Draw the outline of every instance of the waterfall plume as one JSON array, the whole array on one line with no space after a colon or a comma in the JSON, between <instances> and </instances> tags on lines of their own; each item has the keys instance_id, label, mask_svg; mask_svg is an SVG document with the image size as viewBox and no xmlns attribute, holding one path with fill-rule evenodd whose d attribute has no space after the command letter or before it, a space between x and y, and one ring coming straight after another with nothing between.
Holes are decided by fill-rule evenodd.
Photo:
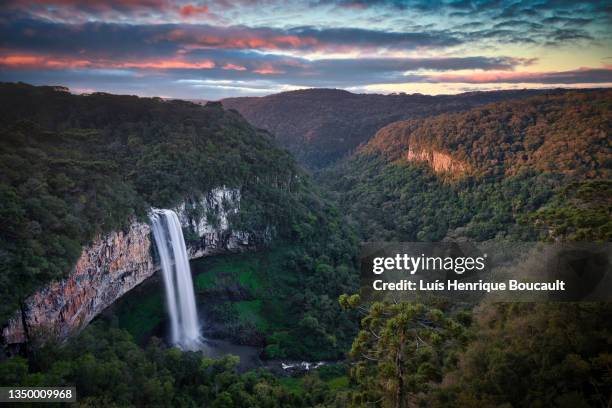
<instances>
[{"instance_id":1,"label":"waterfall plume","mask_svg":"<svg viewBox=\"0 0 612 408\"><path fill-rule=\"evenodd\" d=\"M170 316L171 332L171 340L174 345L187 350L196 350L200 344L200 331L195 301L193 285L188 257L180 222L177 215L174 211L166 209L154 209L150 215L154 239L159 253L166 295L168 312Z\"/></svg>"}]
</instances>

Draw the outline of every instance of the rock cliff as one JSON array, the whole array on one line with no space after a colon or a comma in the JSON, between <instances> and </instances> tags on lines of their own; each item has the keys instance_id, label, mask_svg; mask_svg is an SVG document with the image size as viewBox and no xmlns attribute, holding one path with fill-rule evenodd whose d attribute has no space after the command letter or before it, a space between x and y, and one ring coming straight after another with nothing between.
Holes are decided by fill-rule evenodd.
<instances>
[{"instance_id":1,"label":"rock cliff","mask_svg":"<svg viewBox=\"0 0 612 408\"><path fill-rule=\"evenodd\" d=\"M27 299L21 311L17 312L2 328L2 342L6 345L23 343L31 336L53 336L62 339L86 326L91 320L120 297L154 274L158 269L153 255L151 229L148 224L135 221L124 231L116 231L95 238L91 244L85 247L69 276L59 282L54 282L39 290ZM222 187L213 189L198 200L188 200L177 208L180 220L188 233L187 242L190 259L225 252L236 252L255 247L259 243L270 238L270 231L264 231L257 239L246 232L232 230L230 218L240 210L240 190Z\"/></svg>"},{"instance_id":2,"label":"rock cliff","mask_svg":"<svg viewBox=\"0 0 612 408\"><path fill-rule=\"evenodd\" d=\"M466 173L469 169L468 165L455 159L449 154L432 149L422 148L421 149L410 146L406 155L406 160L411 161L424 162L428 164L435 173L443 173L455 175Z\"/></svg>"}]
</instances>

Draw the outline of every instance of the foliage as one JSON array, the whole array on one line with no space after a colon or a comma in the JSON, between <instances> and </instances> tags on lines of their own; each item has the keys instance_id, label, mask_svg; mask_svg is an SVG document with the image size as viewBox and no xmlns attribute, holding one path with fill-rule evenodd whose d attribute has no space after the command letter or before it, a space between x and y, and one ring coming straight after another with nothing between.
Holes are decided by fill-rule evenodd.
<instances>
[{"instance_id":1,"label":"foliage","mask_svg":"<svg viewBox=\"0 0 612 408\"><path fill-rule=\"evenodd\" d=\"M612 340L612 334L608 323L612 317L612 308L609 303L589 304L564 303L552 304L490 304L486 303L477 308L473 340L460 355L457 369L446 376L444 384L429 395L430 405L436 407L492 407L504 404L515 407L574 407L605 406L609 404L612 387L612 365L609 345Z\"/></svg>"},{"instance_id":2,"label":"foliage","mask_svg":"<svg viewBox=\"0 0 612 408\"><path fill-rule=\"evenodd\" d=\"M369 306L366 316L362 319L360 332L355 339L350 354L356 363L350 370L352 380L356 383L358 390L352 393L352 405L357 406L405 407L412 406L420 398L428 393L432 386L442 380L444 370L455 363L455 351L467 341L466 328L441 310L423 305L404 302L396 303L378 302Z\"/></svg>"},{"instance_id":3,"label":"foliage","mask_svg":"<svg viewBox=\"0 0 612 408\"><path fill-rule=\"evenodd\" d=\"M351 314L342 313L335 299L342 293L355 290L356 280L353 274L354 266L348 241L338 241L336 245L323 247L319 243L278 245L266 250L255 253L223 256L199 260L194 263L196 278L195 283L199 298L204 299L203 304L209 311L209 319L223 329L217 335L228 336L240 341L248 339L256 344L266 344L266 356L273 358L295 358L328 359L341 358L349 346L356 331L355 317Z\"/></svg>"},{"instance_id":4,"label":"foliage","mask_svg":"<svg viewBox=\"0 0 612 408\"><path fill-rule=\"evenodd\" d=\"M471 179L449 183L439 178L425 165L401 162L387 163L378 156L364 155L353 159L346 168L336 169L342 176L335 172L321 176L325 182L338 192L337 197L340 206L345 209L351 224L358 226L363 239L371 241L439 241L446 237L464 236L477 241L492 239L535 240L541 235L540 230L524 220L526 216L548 202L562 183L562 176L525 171L516 175L488 182L477 182Z\"/></svg>"},{"instance_id":5,"label":"foliage","mask_svg":"<svg viewBox=\"0 0 612 408\"><path fill-rule=\"evenodd\" d=\"M535 239L610 240L610 91L556 92L520 102L499 103L461 113L398 123L387 127L356 155L320 176L342 208L339 213L282 150L276 149L270 136L249 126L236 113L185 103L98 94L80 97L46 88L3 85L0 142L0 257L0 289L6 314L35 286L65 274L84 243L99 233L124 226L130 217L142 216L149 205L168 206L222 184L241 188L244 206L231 224L253 233L271 226L281 239L266 252L206 260L195 281L200 295L218 298L217 315L248 336L264 331L265 356L272 358L309 357L317 359L339 357L353 339L348 364L326 367L301 378L278 379L263 370L238 375L234 357L211 361L196 353L162 348L155 338L146 349L139 348L126 332L95 323L65 345L33 345L28 357L12 357L0 363L1 385L77 385L82 406L339 407L494 407L609 406L612 374L610 353L612 308L607 304L482 304L473 311L459 306L394 303L365 304L353 293L356 241L350 227L359 228L363 239L436 241L446 238L529 240ZM347 114L351 127L331 123L323 115L320 123L313 123L312 146L292 145L311 165L324 165L363 137L355 128L368 127L385 115L378 111L378 119L359 121ZM467 166L457 174L439 174L425 164L406 161L406 149L413 145L441 151ZM338 137L337 129L355 129L355 136L346 144L330 140L332 156L313 161L326 126ZM267 127L277 126L289 144L295 135L276 108L260 118ZM338 116L335 106L314 103L315 118L328 110ZM304 101L311 90L280 95ZM354 337L355 314L364 314L358 334ZM152 325L145 312L138 333ZM343 101L348 95L325 91ZM456 110L452 102L441 110ZM296 134L304 135L301 122Z\"/></svg>"},{"instance_id":6,"label":"foliage","mask_svg":"<svg viewBox=\"0 0 612 408\"><path fill-rule=\"evenodd\" d=\"M173 207L188 199L193 201L216 186L238 187L241 193L241 211L230 219L230 226L255 236L270 235L295 245L282 272L291 283L281 290L280 308L290 311L292 327L302 321L300 337L309 340L299 349L293 349L295 342L279 347L279 353L295 355L313 350L340 354L337 338L342 336L331 316L341 315L334 299L347 288L346 284L355 270L356 241L350 230L343 224L337 211L321 194L285 151L276 147L272 136L250 126L239 114L224 110L218 105L202 106L187 102L104 94L74 95L49 87L34 87L23 84L0 84L0 103L0 203L0 294L2 298L0 319L5 320L37 288L68 273L85 245L99 234L125 227L135 217L144 218L149 207ZM352 331L346 317L340 317L348 337ZM304 294L302 299L289 298L291 291ZM327 347L316 340L322 335ZM334 269L343 273L336 276Z\"/></svg>"},{"instance_id":7,"label":"foliage","mask_svg":"<svg viewBox=\"0 0 612 408\"><path fill-rule=\"evenodd\" d=\"M572 241L601 241L608 242L612 241L612 180L589 180L569 184L556 194L549 204L529 216L529 220L535 224L547 229L550 239L557 239L561 238Z\"/></svg>"},{"instance_id":8,"label":"foliage","mask_svg":"<svg viewBox=\"0 0 612 408\"><path fill-rule=\"evenodd\" d=\"M521 101L501 102L461 113L447 114L395 123L380 130L374 138L351 158L318 176L336 195L337 200L366 240L433 241L461 236L480 241L491 239L533 240L546 237L549 233L540 227L549 220L561 230L568 229L584 239L592 239L579 231L595 224L602 224L597 236L604 237L610 232L609 218L610 204L606 181L610 174L612 148L609 139L612 110L609 103L610 91L598 91L589 93L573 92L557 95L538 96ZM408 151L438 152L465 166L452 168L450 173L432 169L431 164L408 159ZM585 185L582 190L601 190L596 205L576 204L576 200L560 192L566 185L592 179L595 184ZM557 204L535 216L541 220L537 223L528 215L541 209L558 194ZM573 202L571 208L560 208ZM586 200L595 200L593 193Z\"/></svg>"},{"instance_id":9,"label":"foliage","mask_svg":"<svg viewBox=\"0 0 612 408\"><path fill-rule=\"evenodd\" d=\"M525 101L494 104L468 112L397 123L386 128L348 160L319 176L333 190L352 223L361 227L364 240L434 241L449 238L528 240L610 241L610 208L610 90L586 94L570 93L559 96L540 96ZM366 314L352 348L351 380L355 387L347 392L348 406L511 407L580 407L609 405L612 388L609 347L612 337L609 327L612 309L608 303L480 304L475 311L456 309L433 310L428 306L406 303L361 305L358 295L339 297L342 308L357 309ZM414 148L443 152L466 166L456 174L435 173L429 164L407 161L407 149ZM423 316L433 312L435 319Z\"/></svg>"},{"instance_id":10,"label":"foliage","mask_svg":"<svg viewBox=\"0 0 612 408\"><path fill-rule=\"evenodd\" d=\"M355 149L362 143L367 142L381 127L396 121L464 110L491 102L523 98L543 93L537 90L474 92L456 95L444 95L434 96L418 94L354 94L346 91L334 89L307 89L280 93L263 97L244 97L223 99L223 105L237 110L253 124L271 132L277 137L280 144L290 150L303 165L314 170L325 168ZM563 91L543 91L554 94Z\"/></svg>"},{"instance_id":11,"label":"foliage","mask_svg":"<svg viewBox=\"0 0 612 408\"><path fill-rule=\"evenodd\" d=\"M612 147L609 136L612 123L612 106L609 102L612 94L609 89L587 92L569 92L557 95L541 95L518 101L499 102L459 113L446 114L394 123L380 130L359 152L382 155L388 163L403 158L409 151L438 151L446 153L456 162L466 164L464 171L485 180L520 173L526 169L591 178L605 178L610 176ZM463 174L454 174L455 178Z\"/></svg>"},{"instance_id":12,"label":"foliage","mask_svg":"<svg viewBox=\"0 0 612 408\"><path fill-rule=\"evenodd\" d=\"M162 348L158 339L153 338L146 350L137 346L127 332L97 323L90 326L80 335L62 346L50 344L40 346L29 358L13 357L0 363L0 383L4 386L76 386L80 406L161 407L173 406L180 407L203 406L219 408L224 407L274 408L279 407L311 407L330 398L328 385L317 378L310 379L298 396L266 371L253 371L242 374L236 372L237 357L229 355L221 359L214 360L203 357L201 353Z\"/></svg>"}]
</instances>

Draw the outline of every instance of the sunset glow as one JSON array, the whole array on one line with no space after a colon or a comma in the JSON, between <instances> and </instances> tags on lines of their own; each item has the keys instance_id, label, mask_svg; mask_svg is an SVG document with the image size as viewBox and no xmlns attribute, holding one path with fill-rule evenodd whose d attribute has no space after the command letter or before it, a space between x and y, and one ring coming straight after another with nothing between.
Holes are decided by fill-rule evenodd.
<instances>
[{"instance_id":1,"label":"sunset glow","mask_svg":"<svg viewBox=\"0 0 612 408\"><path fill-rule=\"evenodd\" d=\"M604 1L565 2L529 0L493 3L489 1L401 1L331 0L282 2L274 0L261 1L99 0L84 2L72 0L8 0L0 9L0 80L69 86L74 91L81 89L118 93L204 99L217 99L230 96L268 94L279 90L318 87L342 88L357 92L455 93L484 89L513 89L521 87L612 87L612 21L609 5Z\"/></svg>"}]
</instances>

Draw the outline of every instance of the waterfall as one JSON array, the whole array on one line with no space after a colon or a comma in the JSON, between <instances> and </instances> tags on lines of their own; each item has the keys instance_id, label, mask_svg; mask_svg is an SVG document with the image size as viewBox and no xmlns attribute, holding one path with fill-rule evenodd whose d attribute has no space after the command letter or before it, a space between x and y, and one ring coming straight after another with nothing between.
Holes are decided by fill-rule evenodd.
<instances>
[{"instance_id":1,"label":"waterfall","mask_svg":"<svg viewBox=\"0 0 612 408\"><path fill-rule=\"evenodd\" d=\"M171 331L171 340L173 344L181 348L189 350L197 349L200 344L200 333L189 261L180 222L177 215L174 211L166 209L153 209L151 216L153 235L159 253L167 301L167 306L170 317Z\"/></svg>"}]
</instances>

